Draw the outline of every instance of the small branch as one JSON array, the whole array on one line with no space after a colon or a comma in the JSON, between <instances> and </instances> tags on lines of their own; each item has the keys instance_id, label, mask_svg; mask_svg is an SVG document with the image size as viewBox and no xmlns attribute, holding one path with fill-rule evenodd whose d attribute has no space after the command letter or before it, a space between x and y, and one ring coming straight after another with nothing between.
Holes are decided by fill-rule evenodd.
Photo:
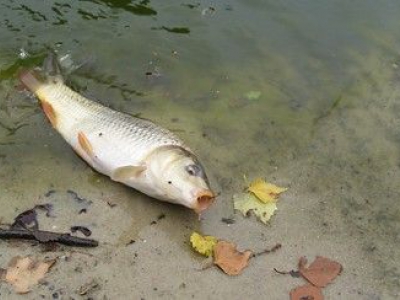
<instances>
[{"instance_id":1,"label":"small branch","mask_svg":"<svg viewBox=\"0 0 400 300\"><path fill-rule=\"evenodd\" d=\"M290 275L295 278L299 278L300 276L300 275L299 271L292 270L290 271L282 271L278 270L275 268L274 267L274 271L279 274L284 275Z\"/></svg>"},{"instance_id":2,"label":"small branch","mask_svg":"<svg viewBox=\"0 0 400 300\"><path fill-rule=\"evenodd\" d=\"M252 257L258 257L258 256L266 254L275 252L281 248L283 246L279 243L276 244L276 245L269 249L266 249L260 252L254 253L253 252Z\"/></svg>"},{"instance_id":3,"label":"small branch","mask_svg":"<svg viewBox=\"0 0 400 300\"><path fill-rule=\"evenodd\" d=\"M57 242L65 245L79 247L98 247L98 241L91 239L83 238L72 236L68 233L57 233L48 231L36 230L23 230L7 229L9 230L0 229L0 239L16 239L31 240L35 240L42 243L53 242Z\"/></svg>"}]
</instances>

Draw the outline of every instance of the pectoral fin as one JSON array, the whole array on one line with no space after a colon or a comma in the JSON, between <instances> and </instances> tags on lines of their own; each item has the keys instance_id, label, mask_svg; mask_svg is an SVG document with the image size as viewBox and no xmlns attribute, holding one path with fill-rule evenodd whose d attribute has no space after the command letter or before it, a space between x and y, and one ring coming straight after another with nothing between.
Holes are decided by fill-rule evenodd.
<instances>
[{"instance_id":1,"label":"pectoral fin","mask_svg":"<svg viewBox=\"0 0 400 300\"><path fill-rule=\"evenodd\" d=\"M112 174L111 177L112 180L120 182L124 182L130 179L139 177L140 176L142 172L146 170L146 166L125 166L117 168Z\"/></svg>"},{"instance_id":2,"label":"pectoral fin","mask_svg":"<svg viewBox=\"0 0 400 300\"><path fill-rule=\"evenodd\" d=\"M78 142L80 146L86 153L89 157L94 157L94 153L92 144L90 142L85 134L81 131L78 134Z\"/></svg>"}]
</instances>

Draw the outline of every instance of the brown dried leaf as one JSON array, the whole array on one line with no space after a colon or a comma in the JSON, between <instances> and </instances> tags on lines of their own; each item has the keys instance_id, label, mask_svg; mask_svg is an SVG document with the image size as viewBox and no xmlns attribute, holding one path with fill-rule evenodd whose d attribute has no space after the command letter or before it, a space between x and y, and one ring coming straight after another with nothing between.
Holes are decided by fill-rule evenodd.
<instances>
[{"instance_id":1,"label":"brown dried leaf","mask_svg":"<svg viewBox=\"0 0 400 300\"><path fill-rule=\"evenodd\" d=\"M21 213L14 219L14 223L11 226L12 229L20 229L25 230L23 229L34 230L38 230L39 228L39 224L37 218L37 213L35 209L30 209Z\"/></svg>"},{"instance_id":2,"label":"brown dried leaf","mask_svg":"<svg viewBox=\"0 0 400 300\"><path fill-rule=\"evenodd\" d=\"M320 288L314 286L310 284L307 284L302 286L292 289L290 293L291 300L323 300L323 296Z\"/></svg>"},{"instance_id":3,"label":"brown dried leaf","mask_svg":"<svg viewBox=\"0 0 400 300\"><path fill-rule=\"evenodd\" d=\"M37 210L43 210L47 213L46 214L47 217L51 217L52 210L53 208L52 204L46 203L44 204L39 204L34 206L34 208L25 211L19 214L14 220L13 224L11 225L11 229L18 229L22 230L26 229L31 230L38 230L39 228L39 224L37 218Z\"/></svg>"},{"instance_id":4,"label":"brown dried leaf","mask_svg":"<svg viewBox=\"0 0 400 300\"><path fill-rule=\"evenodd\" d=\"M312 284L317 287L324 287L330 283L340 274L342 270L342 266L337 262L321 256L317 256L315 260L310 264L308 268L306 266L308 260L304 257L300 258L299 263L299 271L302 276Z\"/></svg>"},{"instance_id":5,"label":"brown dried leaf","mask_svg":"<svg viewBox=\"0 0 400 300\"><path fill-rule=\"evenodd\" d=\"M214 248L214 263L223 270L226 274L231 275L239 275L244 268L248 266L248 262L253 253L249 250L242 252L238 251L235 244L229 242L223 241L219 241Z\"/></svg>"},{"instance_id":6,"label":"brown dried leaf","mask_svg":"<svg viewBox=\"0 0 400 300\"><path fill-rule=\"evenodd\" d=\"M23 257L17 256L12 259L9 264L5 278L5 281L13 285L15 291L19 294L24 294L30 292L32 286L38 283L45 275L51 267L55 262L55 260L45 261L35 261L29 257Z\"/></svg>"}]
</instances>

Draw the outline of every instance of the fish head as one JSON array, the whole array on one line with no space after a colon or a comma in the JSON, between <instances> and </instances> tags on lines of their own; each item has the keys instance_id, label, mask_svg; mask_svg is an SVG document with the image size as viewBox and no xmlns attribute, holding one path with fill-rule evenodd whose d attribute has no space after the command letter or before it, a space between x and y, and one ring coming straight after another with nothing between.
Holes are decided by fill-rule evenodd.
<instances>
[{"instance_id":1,"label":"fish head","mask_svg":"<svg viewBox=\"0 0 400 300\"><path fill-rule=\"evenodd\" d=\"M154 179L153 184L157 185L157 190L166 201L177 203L192 209L199 214L206 209L213 203L215 196L211 189L205 172L203 167L196 157L189 151L181 147L175 146L164 146L159 148L148 162L149 170L148 175Z\"/></svg>"}]
</instances>

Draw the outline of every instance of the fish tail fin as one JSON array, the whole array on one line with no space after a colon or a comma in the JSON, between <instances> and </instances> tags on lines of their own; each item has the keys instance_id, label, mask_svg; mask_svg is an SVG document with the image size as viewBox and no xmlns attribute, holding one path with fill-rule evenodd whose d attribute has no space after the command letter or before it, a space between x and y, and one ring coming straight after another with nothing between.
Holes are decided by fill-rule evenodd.
<instances>
[{"instance_id":1,"label":"fish tail fin","mask_svg":"<svg viewBox=\"0 0 400 300\"><path fill-rule=\"evenodd\" d=\"M38 92L36 91L46 82L40 77L42 77L40 73L39 73L34 70L25 70L21 72L20 72L18 76L21 83L29 90L34 93Z\"/></svg>"},{"instance_id":2,"label":"fish tail fin","mask_svg":"<svg viewBox=\"0 0 400 300\"><path fill-rule=\"evenodd\" d=\"M60 67L55 53L50 52L48 56L44 60L42 68L39 69L25 70L19 73L19 79L24 86L32 92L35 93L42 86L46 84L52 83L63 82L63 79L61 73Z\"/></svg>"}]
</instances>

